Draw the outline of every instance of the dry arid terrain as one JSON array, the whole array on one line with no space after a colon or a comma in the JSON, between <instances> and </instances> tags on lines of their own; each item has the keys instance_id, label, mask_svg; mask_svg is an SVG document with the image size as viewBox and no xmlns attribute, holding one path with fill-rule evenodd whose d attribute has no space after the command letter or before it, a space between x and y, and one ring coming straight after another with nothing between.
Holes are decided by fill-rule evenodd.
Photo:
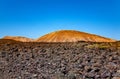
<instances>
[{"instance_id":1,"label":"dry arid terrain","mask_svg":"<svg viewBox=\"0 0 120 79\"><path fill-rule=\"evenodd\" d=\"M120 79L120 42L115 42L109 43L111 42L106 43L102 42L97 43L93 42L84 42L64 43L47 43L29 42L30 43L24 42L17 42L17 41L1 39L0 42L0 79Z\"/></svg>"},{"instance_id":2,"label":"dry arid terrain","mask_svg":"<svg viewBox=\"0 0 120 79\"><path fill-rule=\"evenodd\" d=\"M17 41L24 42L31 42L35 40L25 37L17 36L6 36L1 39L8 39Z\"/></svg>"},{"instance_id":3,"label":"dry arid terrain","mask_svg":"<svg viewBox=\"0 0 120 79\"><path fill-rule=\"evenodd\" d=\"M73 42L84 41L89 42L87 41L92 42L115 42L116 40L104 37L97 35L84 32L73 30L58 30L60 31L55 31L44 35L36 39L26 38L28 37L16 36L6 36L1 39L7 39L23 42Z\"/></svg>"},{"instance_id":4,"label":"dry arid terrain","mask_svg":"<svg viewBox=\"0 0 120 79\"><path fill-rule=\"evenodd\" d=\"M61 31L57 31L49 33L37 39L36 42L73 42L82 41L86 41L89 42L87 41L94 42L115 42L115 40L108 38L107 38L93 34L88 33L74 30L59 30Z\"/></svg>"}]
</instances>

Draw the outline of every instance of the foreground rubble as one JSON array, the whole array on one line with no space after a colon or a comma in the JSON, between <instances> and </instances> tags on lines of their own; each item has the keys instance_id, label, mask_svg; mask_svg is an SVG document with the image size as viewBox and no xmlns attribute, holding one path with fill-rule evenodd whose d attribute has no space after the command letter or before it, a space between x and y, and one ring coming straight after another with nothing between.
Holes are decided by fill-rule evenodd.
<instances>
[{"instance_id":1,"label":"foreground rubble","mask_svg":"<svg viewBox=\"0 0 120 79\"><path fill-rule=\"evenodd\" d=\"M25 43L17 42L9 40L0 40L0 79L120 79L120 54L119 43L92 43L87 42L67 43Z\"/></svg>"}]
</instances>

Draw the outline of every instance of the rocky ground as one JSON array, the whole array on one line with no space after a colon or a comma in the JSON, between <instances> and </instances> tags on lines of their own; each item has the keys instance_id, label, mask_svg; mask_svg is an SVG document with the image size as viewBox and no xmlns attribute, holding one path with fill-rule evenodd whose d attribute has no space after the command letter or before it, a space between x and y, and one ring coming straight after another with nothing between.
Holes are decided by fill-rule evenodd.
<instances>
[{"instance_id":1,"label":"rocky ground","mask_svg":"<svg viewBox=\"0 0 120 79\"><path fill-rule=\"evenodd\" d=\"M94 43L87 42L67 43L27 43L17 42L10 40L0 40L0 79L120 79L120 44L119 42L115 43Z\"/></svg>"}]
</instances>

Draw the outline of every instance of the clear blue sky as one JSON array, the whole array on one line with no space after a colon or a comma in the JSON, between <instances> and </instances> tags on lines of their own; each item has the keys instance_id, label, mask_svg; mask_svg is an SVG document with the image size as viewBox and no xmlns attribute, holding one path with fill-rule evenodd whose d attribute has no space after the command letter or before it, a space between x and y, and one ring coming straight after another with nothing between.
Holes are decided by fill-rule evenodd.
<instances>
[{"instance_id":1,"label":"clear blue sky","mask_svg":"<svg viewBox=\"0 0 120 79\"><path fill-rule=\"evenodd\" d=\"M0 38L7 35L14 36L23 36L31 38L37 38L45 34L53 31L66 29L67 30L77 30L90 33L99 35L111 38L120 40L120 0L0 0Z\"/></svg>"}]
</instances>

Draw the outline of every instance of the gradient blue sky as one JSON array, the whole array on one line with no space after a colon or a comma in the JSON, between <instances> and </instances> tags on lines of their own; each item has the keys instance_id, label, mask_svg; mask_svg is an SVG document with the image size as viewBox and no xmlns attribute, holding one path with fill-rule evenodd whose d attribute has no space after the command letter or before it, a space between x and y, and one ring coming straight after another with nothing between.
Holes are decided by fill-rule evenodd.
<instances>
[{"instance_id":1,"label":"gradient blue sky","mask_svg":"<svg viewBox=\"0 0 120 79\"><path fill-rule=\"evenodd\" d=\"M0 38L7 35L14 36L23 36L31 38L37 38L45 34L53 31L66 29L67 30L77 30L90 33L99 35L111 38L120 40L120 0L0 0Z\"/></svg>"}]
</instances>

